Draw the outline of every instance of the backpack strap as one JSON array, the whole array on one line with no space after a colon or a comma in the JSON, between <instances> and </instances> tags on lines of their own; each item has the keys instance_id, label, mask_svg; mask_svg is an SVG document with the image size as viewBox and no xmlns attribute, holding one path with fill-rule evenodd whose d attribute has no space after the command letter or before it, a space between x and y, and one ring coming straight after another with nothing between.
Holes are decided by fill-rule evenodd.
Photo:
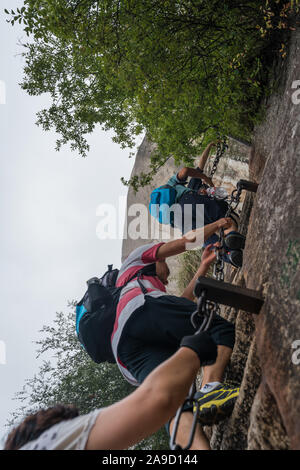
<instances>
[{"instance_id":1,"label":"backpack strap","mask_svg":"<svg viewBox=\"0 0 300 470\"><path fill-rule=\"evenodd\" d=\"M147 290L143 284L141 279L140 279L143 274L146 274L152 272L153 274L153 264L149 265L146 266L142 268L136 273L127 281L123 287L124 287L130 282L136 278L138 282L140 287L143 294L146 295L148 291Z\"/></svg>"},{"instance_id":2,"label":"backpack strap","mask_svg":"<svg viewBox=\"0 0 300 470\"><path fill-rule=\"evenodd\" d=\"M138 274L137 280L140 286L141 290L144 295L146 295L148 291L147 290L145 286L143 284L141 279L140 278L143 273L142 272L141 270Z\"/></svg>"}]
</instances>

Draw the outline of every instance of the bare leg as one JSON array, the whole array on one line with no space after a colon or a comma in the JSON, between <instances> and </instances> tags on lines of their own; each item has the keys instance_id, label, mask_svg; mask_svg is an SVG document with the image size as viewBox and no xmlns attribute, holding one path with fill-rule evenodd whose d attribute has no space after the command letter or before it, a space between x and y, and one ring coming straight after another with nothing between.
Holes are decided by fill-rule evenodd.
<instances>
[{"instance_id":1,"label":"bare leg","mask_svg":"<svg viewBox=\"0 0 300 470\"><path fill-rule=\"evenodd\" d=\"M176 442L183 448L188 444L191 428L193 419L193 414L190 412L184 412L181 416L177 434L176 438ZM201 426L197 424L194 438L193 443L190 450L211 450L209 442ZM172 433L173 428L174 424L174 418L170 425L170 432Z\"/></svg>"},{"instance_id":2,"label":"bare leg","mask_svg":"<svg viewBox=\"0 0 300 470\"><path fill-rule=\"evenodd\" d=\"M224 235L226 235L231 232L234 231L238 231L238 228L235 222L231 219L231 223L229 227L228 228L224 230ZM220 235L220 230L218 230L218 231L214 233L218 236Z\"/></svg>"},{"instance_id":3,"label":"bare leg","mask_svg":"<svg viewBox=\"0 0 300 470\"><path fill-rule=\"evenodd\" d=\"M218 347L218 354L216 362L210 366L205 366L203 370L202 387L209 382L222 382L225 369L230 359L232 353L232 349L226 346L220 345ZM176 441L181 447L185 447L188 442L192 424L193 416L191 412L184 412L181 417L178 429ZM202 428L198 423L195 434L195 435L191 450L211 450L209 441ZM172 433L174 422L174 418L170 425L170 432Z\"/></svg>"},{"instance_id":4,"label":"bare leg","mask_svg":"<svg viewBox=\"0 0 300 470\"><path fill-rule=\"evenodd\" d=\"M209 144L202 154L199 160L198 167L199 168L203 171L208 158L209 158L210 151L211 149L215 144L212 142L213 143Z\"/></svg>"},{"instance_id":5,"label":"bare leg","mask_svg":"<svg viewBox=\"0 0 300 470\"><path fill-rule=\"evenodd\" d=\"M224 233L225 235L231 232L232 231L237 231L238 229L238 228L235 222L231 219L231 224L228 228L224 230Z\"/></svg>"},{"instance_id":6,"label":"bare leg","mask_svg":"<svg viewBox=\"0 0 300 470\"><path fill-rule=\"evenodd\" d=\"M232 349L226 346L218 345L218 354L216 362L212 365L203 367L202 388L206 384L210 382L222 382L225 369L230 359L232 353Z\"/></svg>"}]
</instances>

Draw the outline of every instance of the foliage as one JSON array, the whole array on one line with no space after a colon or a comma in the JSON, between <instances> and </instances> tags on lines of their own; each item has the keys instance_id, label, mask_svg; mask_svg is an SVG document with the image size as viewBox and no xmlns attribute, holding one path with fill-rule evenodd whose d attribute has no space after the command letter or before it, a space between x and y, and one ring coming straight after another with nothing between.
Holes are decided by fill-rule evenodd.
<instances>
[{"instance_id":1,"label":"foliage","mask_svg":"<svg viewBox=\"0 0 300 470\"><path fill-rule=\"evenodd\" d=\"M9 11L12 26L18 20L32 40L25 44L25 74L21 85L30 95L51 94L52 105L38 114L38 122L46 131L53 127L60 136L57 142L57 149L68 142L85 157L89 148L85 137L98 125L105 129L112 129L115 134L114 140L124 147L133 147L136 136L144 132L158 145L152 157L151 173L135 183L146 185L154 172L172 155L177 162L187 163L201 151L207 142L216 138L217 132L248 138L257 117L257 108L264 91L270 55L276 47L274 34L279 32L280 16L286 2L277 0L254 1L220 0L146 0L142 2L137 0L48 0L24 0L24 8ZM266 27L268 11L272 13L272 28Z\"/></svg>"},{"instance_id":2,"label":"foliage","mask_svg":"<svg viewBox=\"0 0 300 470\"><path fill-rule=\"evenodd\" d=\"M180 255L179 260L180 268L177 277L177 283L178 293L182 293L192 279L200 265L201 261L201 257L204 249L193 250L187 251Z\"/></svg>"},{"instance_id":3,"label":"foliage","mask_svg":"<svg viewBox=\"0 0 300 470\"><path fill-rule=\"evenodd\" d=\"M92 361L80 345L75 332L75 315L73 307L68 314L60 313L56 314L53 326L44 326L41 331L43 338L37 342L37 357L51 354L51 359L44 360L37 374L32 378L27 380L22 390L16 394L15 399L23 404L12 414L9 426L15 425L25 417L41 408L46 408L58 403L71 404L77 407L82 415L96 409L108 406L124 398L135 389L123 379L117 365L105 363L98 365ZM161 431L135 446L136 449L151 449L167 448L165 431Z\"/></svg>"},{"instance_id":4,"label":"foliage","mask_svg":"<svg viewBox=\"0 0 300 470\"><path fill-rule=\"evenodd\" d=\"M179 260L180 268L177 275L176 280L177 287L179 296L191 281L200 265L203 252L203 248L187 251L179 256ZM213 264L209 270L206 276L212 277L213 273Z\"/></svg>"}]
</instances>

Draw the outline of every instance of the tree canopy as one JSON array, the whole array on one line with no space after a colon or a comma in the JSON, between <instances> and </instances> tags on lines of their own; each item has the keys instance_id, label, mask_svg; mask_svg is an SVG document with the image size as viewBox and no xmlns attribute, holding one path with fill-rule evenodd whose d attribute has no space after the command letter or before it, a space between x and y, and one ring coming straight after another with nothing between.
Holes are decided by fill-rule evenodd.
<instances>
[{"instance_id":1,"label":"tree canopy","mask_svg":"<svg viewBox=\"0 0 300 470\"><path fill-rule=\"evenodd\" d=\"M124 147L133 147L136 136L144 131L158 148L152 157L152 165L154 169L172 155L179 162L187 162L198 154L209 139L229 134L247 138L257 117L257 107L263 91L263 84L267 70L265 60L269 53L274 30L282 19L281 15L283 2L276 0L261 2L254 1L220 0L108 0L24 0L24 8L8 11L11 23L20 22L31 40L25 44L25 57L24 78L21 85L30 95L51 94L52 105L38 113L38 122L46 131L53 127L58 133L57 149L69 142L72 149L86 157L89 147L85 138L97 125L114 131L114 140Z\"/></svg>"}]
</instances>

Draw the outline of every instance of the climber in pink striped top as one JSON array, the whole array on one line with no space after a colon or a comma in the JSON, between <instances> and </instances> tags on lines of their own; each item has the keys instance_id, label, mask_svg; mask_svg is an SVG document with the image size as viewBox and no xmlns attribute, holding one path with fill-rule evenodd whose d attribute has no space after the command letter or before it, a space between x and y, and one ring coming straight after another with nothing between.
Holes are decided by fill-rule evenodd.
<instances>
[{"instance_id":1,"label":"climber in pink striped top","mask_svg":"<svg viewBox=\"0 0 300 470\"><path fill-rule=\"evenodd\" d=\"M147 296L155 297L159 297L166 294L166 289L167 279L169 274L169 270L164 260L160 260L157 255L158 250L164 243L156 243L142 246L132 252L125 261L120 269L116 285L119 287L126 284L129 279L142 268L148 266L153 267L152 273L141 275L141 281L147 292ZM136 277L123 288L117 309L116 319L112 336L112 348L118 364L121 371L127 380L134 385L138 385L138 381L131 375L120 359L117 353L118 344L123 331L123 329L131 315L145 303L145 297Z\"/></svg>"}]
</instances>

